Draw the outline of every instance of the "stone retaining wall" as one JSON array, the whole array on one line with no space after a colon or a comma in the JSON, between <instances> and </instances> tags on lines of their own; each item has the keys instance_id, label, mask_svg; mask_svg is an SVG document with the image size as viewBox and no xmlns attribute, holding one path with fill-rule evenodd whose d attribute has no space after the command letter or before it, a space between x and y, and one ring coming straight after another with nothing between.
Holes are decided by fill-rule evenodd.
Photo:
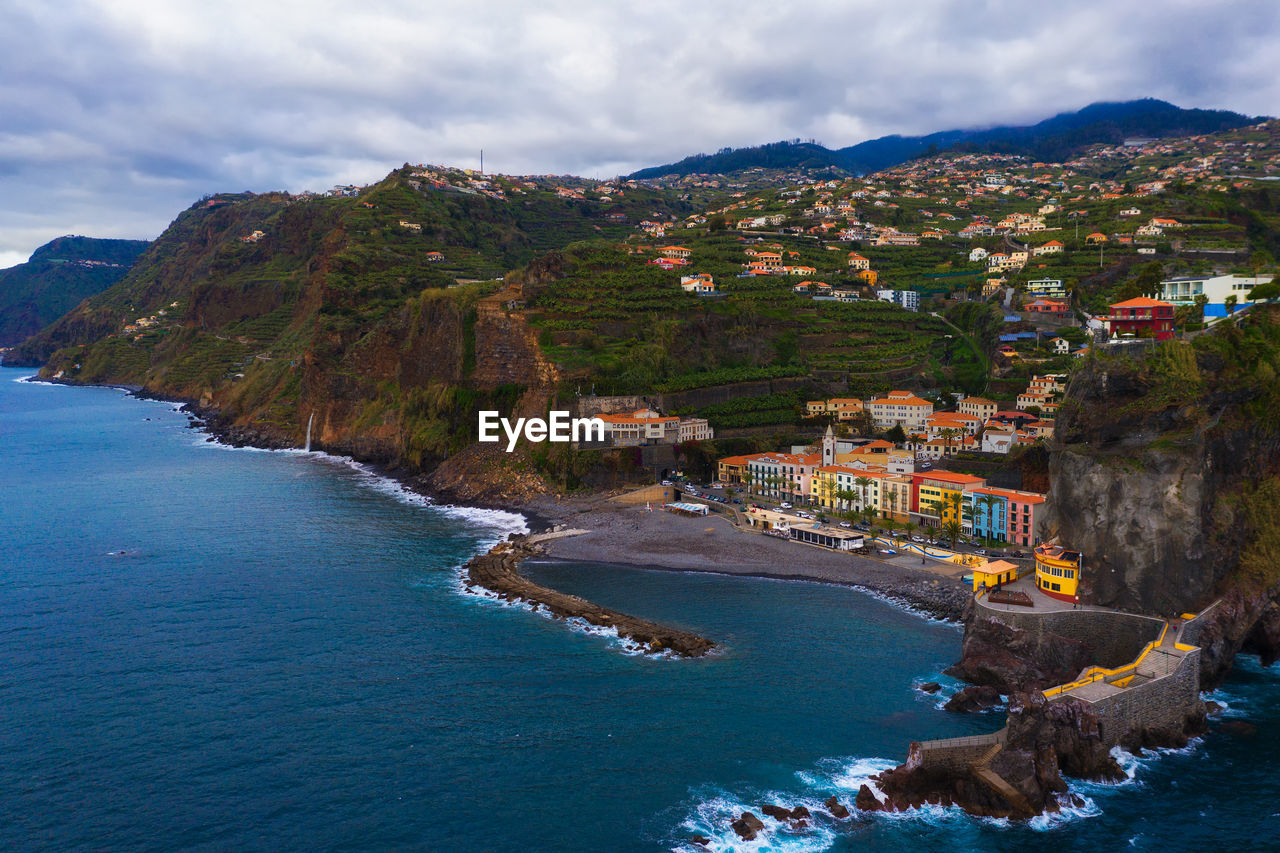
<instances>
[{"instance_id":1,"label":"stone retaining wall","mask_svg":"<svg viewBox=\"0 0 1280 853\"><path fill-rule=\"evenodd\" d=\"M1158 637L1163 625L1162 620L1138 615L1096 610L1069 610L1050 612L1006 610L990 606L981 598L975 603L983 615L993 617L1006 624L1041 638L1050 633L1079 642L1093 649L1097 664L1109 668L1123 666L1136 658L1144 646Z\"/></svg>"},{"instance_id":2,"label":"stone retaining wall","mask_svg":"<svg viewBox=\"0 0 1280 853\"><path fill-rule=\"evenodd\" d=\"M956 772L963 772L986 755L993 745L1005 743L1007 729L1002 729L997 732L988 734L911 743L906 764L908 769L926 768Z\"/></svg>"},{"instance_id":3,"label":"stone retaining wall","mask_svg":"<svg viewBox=\"0 0 1280 853\"><path fill-rule=\"evenodd\" d=\"M1183 731L1186 719L1194 713L1199 703L1199 683L1200 650L1184 653L1177 667L1172 673L1157 679L1124 689L1112 696L1090 703L1099 717L1099 733L1105 745L1114 746L1128 733L1145 729ZM1067 692L1053 701L1059 701L1072 695Z\"/></svg>"}]
</instances>

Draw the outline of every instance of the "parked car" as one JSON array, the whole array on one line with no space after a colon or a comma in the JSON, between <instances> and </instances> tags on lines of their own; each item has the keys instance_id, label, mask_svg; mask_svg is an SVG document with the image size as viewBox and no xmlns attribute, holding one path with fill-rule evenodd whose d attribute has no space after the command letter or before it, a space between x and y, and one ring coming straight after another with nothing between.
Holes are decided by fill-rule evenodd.
<instances>
[{"instance_id":1,"label":"parked car","mask_svg":"<svg viewBox=\"0 0 1280 853\"><path fill-rule=\"evenodd\" d=\"M928 469L932 467L932 463L927 461L920 463L920 469Z\"/></svg>"},{"instance_id":2,"label":"parked car","mask_svg":"<svg viewBox=\"0 0 1280 853\"><path fill-rule=\"evenodd\" d=\"M742 502L743 503L741 499L734 498L732 501L733 504L742 505Z\"/></svg>"},{"instance_id":3,"label":"parked car","mask_svg":"<svg viewBox=\"0 0 1280 853\"><path fill-rule=\"evenodd\" d=\"M712 489L721 490L725 488L723 484L719 483L716 483L711 486Z\"/></svg>"},{"instance_id":4,"label":"parked car","mask_svg":"<svg viewBox=\"0 0 1280 853\"><path fill-rule=\"evenodd\" d=\"M669 486L673 485L671 481L669 480L662 480L661 483L662 486Z\"/></svg>"},{"instance_id":5,"label":"parked car","mask_svg":"<svg viewBox=\"0 0 1280 853\"><path fill-rule=\"evenodd\" d=\"M847 521L839 521L839 526L843 528L849 529L853 526Z\"/></svg>"},{"instance_id":6,"label":"parked car","mask_svg":"<svg viewBox=\"0 0 1280 853\"><path fill-rule=\"evenodd\" d=\"M919 536L914 536L914 534L911 538L912 541L916 543L922 544L926 541L923 537Z\"/></svg>"},{"instance_id":7,"label":"parked car","mask_svg":"<svg viewBox=\"0 0 1280 853\"><path fill-rule=\"evenodd\" d=\"M981 548L976 550L977 555L987 556L987 551Z\"/></svg>"},{"instance_id":8,"label":"parked car","mask_svg":"<svg viewBox=\"0 0 1280 853\"><path fill-rule=\"evenodd\" d=\"M898 552L893 549L880 549L879 553L883 555L894 555Z\"/></svg>"},{"instance_id":9,"label":"parked car","mask_svg":"<svg viewBox=\"0 0 1280 853\"><path fill-rule=\"evenodd\" d=\"M808 519L813 519L814 516L806 512L805 512L796 509L795 514L798 517Z\"/></svg>"},{"instance_id":10,"label":"parked car","mask_svg":"<svg viewBox=\"0 0 1280 853\"><path fill-rule=\"evenodd\" d=\"M1014 550L1011 555L1016 558L1021 558L1025 556L1023 552L1019 550Z\"/></svg>"},{"instance_id":11,"label":"parked car","mask_svg":"<svg viewBox=\"0 0 1280 853\"><path fill-rule=\"evenodd\" d=\"M785 509L791 509L792 505L787 502L783 502L779 504L780 508Z\"/></svg>"}]
</instances>

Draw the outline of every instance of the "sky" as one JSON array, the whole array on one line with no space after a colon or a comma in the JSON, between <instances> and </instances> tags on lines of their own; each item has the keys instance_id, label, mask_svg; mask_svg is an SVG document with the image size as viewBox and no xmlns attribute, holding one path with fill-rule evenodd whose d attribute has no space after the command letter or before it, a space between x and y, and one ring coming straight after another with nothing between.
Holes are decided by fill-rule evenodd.
<instances>
[{"instance_id":1,"label":"sky","mask_svg":"<svg viewBox=\"0 0 1280 853\"><path fill-rule=\"evenodd\" d=\"M1030 123L1098 101L1156 97L1187 107L1231 109L1251 115L1280 115L1280 7L1273 2L1089 1L1047 5L997 0L888 2L595 0L418 0L190 2L0 0L0 269L24 261L36 247L61 234L151 239L196 199L211 192L325 190L336 184L374 182L405 161L476 167L483 148L486 170L514 174L568 173L603 179L696 153L792 138L813 138L834 149L886 134Z\"/></svg>"}]
</instances>

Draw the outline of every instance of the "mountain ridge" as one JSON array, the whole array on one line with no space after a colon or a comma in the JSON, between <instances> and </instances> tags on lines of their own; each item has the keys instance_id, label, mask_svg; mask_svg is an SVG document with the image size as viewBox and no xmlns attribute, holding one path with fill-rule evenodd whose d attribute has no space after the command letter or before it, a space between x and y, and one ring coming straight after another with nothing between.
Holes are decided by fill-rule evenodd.
<instances>
[{"instance_id":1,"label":"mountain ridge","mask_svg":"<svg viewBox=\"0 0 1280 853\"><path fill-rule=\"evenodd\" d=\"M641 169L627 177L639 180L697 173L726 173L751 168L836 168L862 175L895 166L919 156L954 150L1020 154L1053 161L1094 143L1121 143L1125 138L1139 136L1160 138L1210 133L1248 125L1264 119L1224 110L1185 109L1157 99L1148 98L1122 102L1096 102L1073 112L1062 112L1032 125L946 130L920 136L889 135L833 150L815 142L784 141L735 149L726 147L715 154L695 154L674 163Z\"/></svg>"}]
</instances>

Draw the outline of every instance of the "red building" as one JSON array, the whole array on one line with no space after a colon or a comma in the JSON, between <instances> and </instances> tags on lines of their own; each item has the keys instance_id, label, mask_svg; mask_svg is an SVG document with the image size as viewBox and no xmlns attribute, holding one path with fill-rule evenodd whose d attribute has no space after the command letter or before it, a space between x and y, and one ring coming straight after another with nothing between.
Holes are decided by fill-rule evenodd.
<instances>
[{"instance_id":1,"label":"red building","mask_svg":"<svg viewBox=\"0 0 1280 853\"><path fill-rule=\"evenodd\" d=\"M1174 336L1173 328L1175 307L1169 303L1144 297L1140 297L1111 305L1108 322L1111 335L1131 334L1141 337L1152 337L1158 340L1169 340Z\"/></svg>"}]
</instances>

